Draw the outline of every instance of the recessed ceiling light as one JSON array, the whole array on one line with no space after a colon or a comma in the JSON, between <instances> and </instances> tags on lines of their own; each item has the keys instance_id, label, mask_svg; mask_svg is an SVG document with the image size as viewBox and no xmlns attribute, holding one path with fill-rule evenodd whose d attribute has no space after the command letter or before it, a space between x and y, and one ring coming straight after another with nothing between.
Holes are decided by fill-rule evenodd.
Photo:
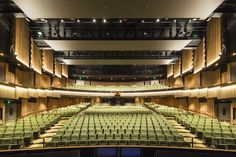
<instances>
[{"instance_id":1,"label":"recessed ceiling light","mask_svg":"<svg viewBox=\"0 0 236 157\"><path fill-rule=\"evenodd\" d=\"M77 19L77 23L80 23L80 21L81 20Z\"/></svg>"},{"instance_id":2,"label":"recessed ceiling light","mask_svg":"<svg viewBox=\"0 0 236 157\"><path fill-rule=\"evenodd\" d=\"M93 23L96 23L96 19L93 19Z\"/></svg>"},{"instance_id":3,"label":"recessed ceiling light","mask_svg":"<svg viewBox=\"0 0 236 157\"><path fill-rule=\"evenodd\" d=\"M156 19L157 24L159 21L160 23L160 19Z\"/></svg>"},{"instance_id":4,"label":"recessed ceiling light","mask_svg":"<svg viewBox=\"0 0 236 157\"><path fill-rule=\"evenodd\" d=\"M122 20L120 18L119 23L122 23Z\"/></svg>"},{"instance_id":5,"label":"recessed ceiling light","mask_svg":"<svg viewBox=\"0 0 236 157\"><path fill-rule=\"evenodd\" d=\"M106 23L108 21L105 19L103 19L103 23Z\"/></svg>"},{"instance_id":6,"label":"recessed ceiling light","mask_svg":"<svg viewBox=\"0 0 236 157\"><path fill-rule=\"evenodd\" d=\"M143 23L144 23L144 20L140 21Z\"/></svg>"},{"instance_id":7,"label":"recessed ceiling light","mask_svg":"<svg viewBox=\"0 0 236 157\"><path fill-rule=\"evenodd\" d=\"M174 22L175 23L178 21L175 19Z\"/></svg>"},{"instance_id":8,"label":"recessed ceiling light","mask_svg":"<svg viewBox=\"0 0 236 157\"><path fill-rule=\"evenodd\" d=\"M61 23L64 23L64 20L62 18Z\"/></svg>"},{"instance_id":9,"label":"recessed ceiling light","mask_svg":"<svg viewBox=\"0 0 236 157\"><path fill-rule=\"evenodd\" d=\"M40 31L36 33L39 35L37 36L42 36L42 32Z\"/></svg>"}]
</instances>

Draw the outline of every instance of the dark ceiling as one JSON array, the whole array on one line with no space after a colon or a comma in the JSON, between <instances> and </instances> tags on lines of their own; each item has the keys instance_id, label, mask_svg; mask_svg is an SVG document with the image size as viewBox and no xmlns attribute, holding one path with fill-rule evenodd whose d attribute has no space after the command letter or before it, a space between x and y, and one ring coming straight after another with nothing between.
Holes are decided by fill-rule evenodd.
<instances>
[{"instance_id":1,"label":"dark ceiling","mask_svg":"<svg viewBox=\"0 0 236 157\"><path fill-rule=\"evenodd\" d=\"M40 48L46 48L50 47L44 42L45 39L54 40L178 40L191 39L192 41L187 47L192 48L197 47L201 40L205 36L206 26L206 22L198 19L170 19L166 18L156 19L105 19L96 19L96 22L91 19L38 19L30 22L31 35L35 40ZM74 65L69 66L69 77L84 80L113 81L132 81L151 80L166 77L166 65ZM59 51L54 53L56 58L62 63L63 63L62 59L173 59L173 62L181 56L181 52L175 51ZM11 0L0 0L0 13L5 16L11 16L15 13L23 13ZM214 12L221 13L236 13L236 4L235 0L225 0L224 3Z\"/></svg>"}]
</instances>

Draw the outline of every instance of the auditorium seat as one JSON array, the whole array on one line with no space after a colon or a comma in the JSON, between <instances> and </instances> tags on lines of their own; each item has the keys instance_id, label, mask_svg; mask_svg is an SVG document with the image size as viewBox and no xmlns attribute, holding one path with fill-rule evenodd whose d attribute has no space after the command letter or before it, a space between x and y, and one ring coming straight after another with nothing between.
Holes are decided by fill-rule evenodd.
<instances>
[{"instance_id":1,"label":"auditorium seat","mask_svg":"<svg viewBox=\"0 0 236 157\"><path fill-rule=\"evenodd\" d=\"M87 109L81 113L77 115L73 115L67 122L64 127L59 130L55 136L56 142L60 143L62 141L69 141L68 145L110 145L150 145L174 145L176 146L181 145L180 143L184 143L183 145L187 146L186 143L181 135L169 124L164 116L154 113L144 107L136 106L110 107L112 106L101 107L94 106ZM59 146L56 144L49 144L55 142L54 138L53 136L53 140L46 146ZM58 135L63 138L57 138Z\"/></svg>"}]
</instances>

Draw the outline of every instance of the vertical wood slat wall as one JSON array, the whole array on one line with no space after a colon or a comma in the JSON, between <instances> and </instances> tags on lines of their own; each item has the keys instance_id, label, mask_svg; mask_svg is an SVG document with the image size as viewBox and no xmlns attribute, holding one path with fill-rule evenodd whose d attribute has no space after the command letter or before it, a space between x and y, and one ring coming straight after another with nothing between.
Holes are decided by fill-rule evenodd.
<instances>
[{"instance_id":1,"label":"vertical wood slat wall","mask_svg":"<svg viewBox=\"0 0 236 157\"><path fill-rule=\"evenodd\" d=\"M67 79L68 77L68 65L62 64L62 76L66 77Z\"/></svg>"},{"instance_id":2,"label":"vertical wood slat wall","mask_svg":"<svg viewBox=\"0 0 236 157\"><path fill-rule=\"evenodd\" d=\"M181 63L182 70L182 74L186 73L192 70L193 68L193 60L192 51L191 49L189 50L183 50L182 53L182 60L181 58L182 64Z\"/></svg>"},{"instance_id":3,"label":"vertical wood slat wall","mask_svg":"<svg viewBox=\"0 0 236 157\"><path fill-rule=\"evenodd\" d=\"M207 66L209 66L213 64L219 59L220 59L220 54L222 53L221 40L222 37L221 32L221 18L213 18L208 22L207 27L207 33L206 44L207 42L206 49L206 56Z\"/></svg>"},{"instance_id":4,"label":"vertical wood slat wall","mask_svg":"<svg viewBox=\"0 0 236 157\"><path fill-rule=\"evenodd\" d=\"M37 47L36 43L32 41L31 61L31 67L32 69L40 74L42 73L42 55L41 50Z\"/></svg>"},{"instance_id":5,"label":"vertical wood slat wall","mask_svg":"<svg viewBox=\"0 0 236 157\"><path fill-rule=\"evenodd\" d=\"M56 60L55 59L54 66L54 72L55 76L59 77L60 79L62 75L62 67L60 63Z\"/></svg>"},{"instance_id":6,"label":"vertical wood slat wall","mask_svg":"<svg viewBox=\"0 0 236 157\"><path fill-rule=\"evenodd\" d=\"M174 78L175 78L181 75L181 59L179 59L174 66Z\"/></svg>"},{"instance_id":7,"label":"vertical wood slat wall","mask_svg":"<svg viewBox=\"0 0 236 157\"><path fill-rule=\"evenodd\" d=\"M51 74L53 74L54 68L54 63L53 50L43 50L43 57L42 64L43 62L42 66L43 70Z\"/></svg>"},{"instance_id":8,"label":"vertical wood slat wall","mask_svg":"<svg viewBox=\"0 0 236 157\"><path fill-rule=\"evenodd\" d=\"M200 44L194 52L194 74L195 74L201 71L205 66L205 39L203 38L202 42Z\"/></svg>"},{"instance_id":9,"label":"vertical wood slat wall","mask_svg":"<svg viewBox=\"0 0 236 157\"><path fill-rule=\"evenodd\" d=\"M30 39L29 28L27 20L24 18L16 18L15 21L15 51L16 59L28 67L29 67L29 63L30 45Z\"/></svg>"},{"instance_id":10,"label":"vertical wood slat wall","mask_svg":"<svg viewBox=\"0 0 236 157\"><path fill-rule=\"evenodd\" d=\"M167 78L168 78L174 75L174 68L173 64L169 64L168 66L167 64Z\"/></svg>"}]
</instances>

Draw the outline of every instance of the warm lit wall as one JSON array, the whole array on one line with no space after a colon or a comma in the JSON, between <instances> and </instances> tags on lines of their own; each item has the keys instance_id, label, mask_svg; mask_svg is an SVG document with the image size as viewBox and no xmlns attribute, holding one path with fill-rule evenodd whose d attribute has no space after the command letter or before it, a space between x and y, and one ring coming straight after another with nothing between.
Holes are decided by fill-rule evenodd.
<instances>
[{"instance_id":1,"label":"warm lit wall","mask_svg":"<svg viewBox=\"0 0 236 157\"><path fill-rule=\"evenodd\" d=\"M179 77L181 74L181 59L179 59L174 65L174 78Z\"/></svg>"},{"instance_id":2,"label":"warm lit wall","mask_svg":"<svg viewBox=\"0 0 236 157\"><path fill-rule=\"evenodd\" d=\"M207 66L209 66L216 62L218 59L219 61L220 56L222 52L222 37L221 18L213 18L208 22L207 26L207 30L206 35L207 33L206 44L206 56Z\"/></svg>"},{"instance_id":3,"label":"warm lit wall","mask_svg":"<svg viewBox=\"0 0 236 157\"><path fill-rule=\"evenodd\" d=\"M42 69L46 72L51 73L49 74L53 74L54 62L53 50L43 50L42 66Z\"/></svg>"},{"instance_id":4,"label":"warm lit wall","mask_svg":"<svg viewBox=\"0 0 236 157\"><path fill-rule=\"evenodd\" d=\"M41 75L37 73L35 75L35 87L40 88L50 88L51 86L51 77L49 75L41 74Z\"/></svg>"},{"instance_id":5,"label":"warm lit wall","mask_svg":"<svg viewBox=\"0 0 236 157\"><path fill-rule=\"evenodd\" d=\"M205 66L205 39L203 38L202 42L200 44L194 52L194 74L195 74L201 71Z\"/></svg>"},{"instance_id":6,"label":"warm lit wall","mask_svg":"<svg viewBox=\"0 0 236 157\"><path fill-rule=\"evenodd\" d=\"M217 70L211 71L202 72L202 85L203 87L215 85L220 84L220 71L219 69L215 69Z\"/></svg>"},{"instance_id":7,"label":"warm lit wall","mask_svg":"<svg viewBox=\"0 0 236 157\"><path fill-rule=\"evenodd\" d=\"M198 74L190 74L184 77L185 81L184 82L185 88L196 88L200 87L200 73L196 73Z\"/></svg>"},{"instance_id":8,"label":"warm lit wall","mask_svg":"<svg viewBox=\"0 0 236 157\"><path fill-rule=\"evenodd\" d=\"M182 60L181 58L182 65L181 63L182 70L182 74L184 74L191 71L193 68L193 60L192 51L191 49L189 50L183 50L182 53Z\"/></svg>"},{"instance_id":9,"label":"warm lit wall","mask_svg":"<svg viewBox=\"0 0 236 157\"><path fill-rule=\"evenodd\" d=\"M32 40L31 48L32 46L31 55L31 59L30 61L31 65L30 65L33 70L41 74L42 72L42 54L41 50L37 47L36 43Z\"/></svg>"},{"instance_id":10,"label":"warm lit wall","mask_svg":"<svg viewBox=\"0 0 236 157\"><path fill-rule=\"evenodd\" d=\"M30 36L28 23L26 19L24 18L16 18L15 21L15 42L14 46L15 48L14 53L15 51L16 59L18 60L25 65L29 67L30 49Z\"/></svg>"},{"instance_id":11,"label":"warm lit wall","mask_svg":"<svg viewBox=\"0 0 236 157\"><path fill-rule=\"evenodd\" d=\"M173 64L169 64L168 66L167 64L167 78L172 77L174 74L174 68Z\"/></svg>"}]
</instances>

